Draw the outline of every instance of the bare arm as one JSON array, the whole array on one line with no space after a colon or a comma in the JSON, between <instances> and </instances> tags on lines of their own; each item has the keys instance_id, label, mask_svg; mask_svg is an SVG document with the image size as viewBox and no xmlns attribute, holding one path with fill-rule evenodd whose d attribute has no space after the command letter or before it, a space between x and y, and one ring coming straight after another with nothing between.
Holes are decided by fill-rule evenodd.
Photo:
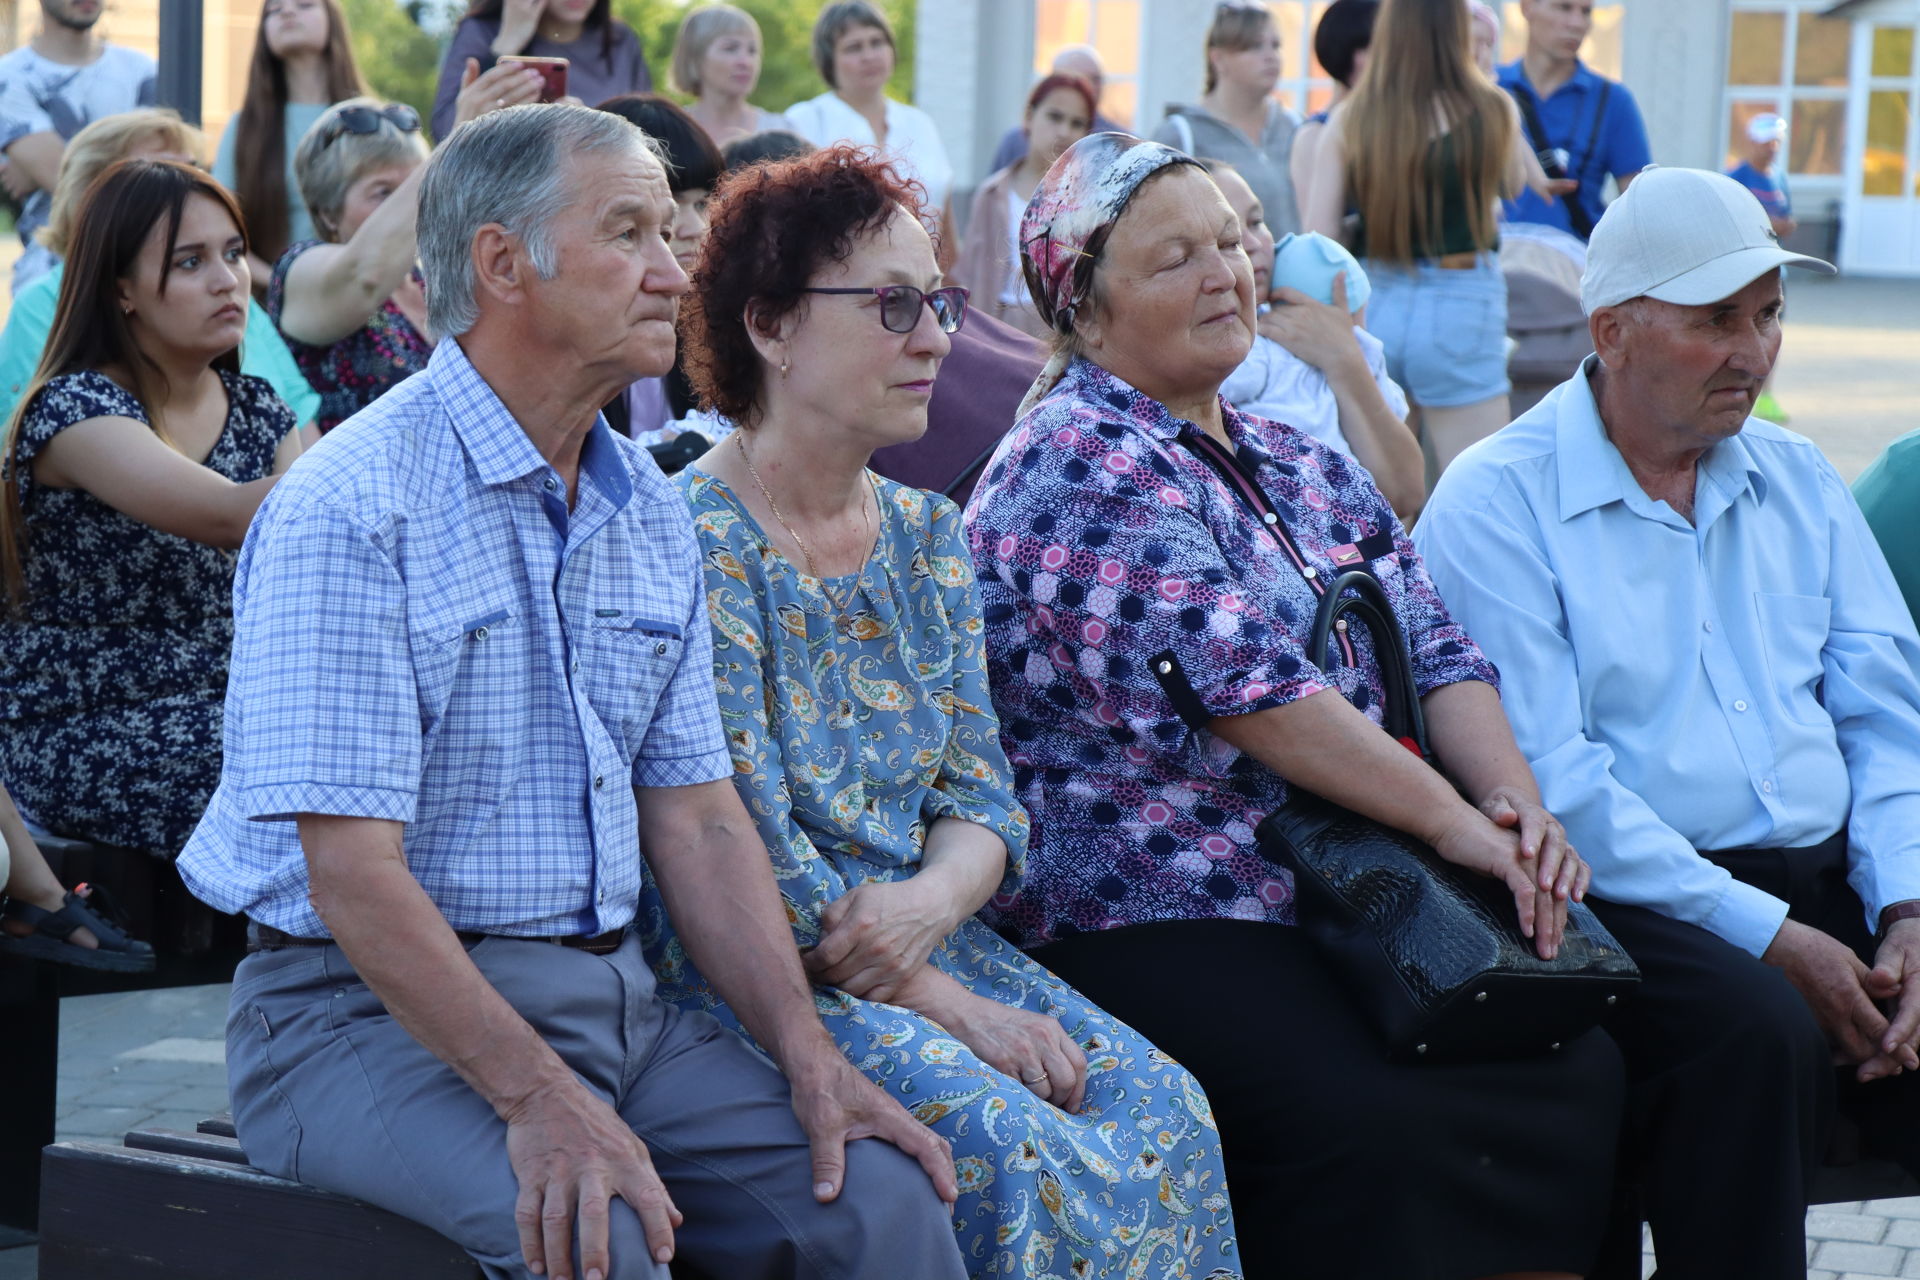
<instances>
[{"instance_id":1,"label":"bare arm","mask_svg":"<svg viewBox=\"0 0 1920 1280\"><path fill-rule=\"evenodd\" d=\"M216 547L239 548L258 507L278 478L280 453L276 455L276 474L240 484L172 449L145 424L122 416L92 418L67 428L50 440L33 464L36 482L55 488L84 489L109 506L153 528Z\"/></svg>"},{"instance_id":2,"label":"bare arm","mask_svg":"<svg viewBox=\"0 0 1920 1280\"><path fill-rule=\"evenodd\" d=\"M1297 786L1425 842L1451 862L1503 881L1513 891L1522 927L1545 958L1553 955L1563 934L1566 896L1584 891L1584 866L1563 842L1551 843L1533 857L1526 856L1520 838L1461 797L1441 774L1401 746L1333 690L1325 691L1282 706L1238 716L1214 718L1209 727L1214 734ZM1473 730L1471 724L1458 730L1429 728L1474 770L1477 763L1458 741ZM1437 720L1448 721L1451 708L1443 700ZM1570 870L1574 883L1561 890ZM1431 693L1422 706L1434 708Z\"/></svg>"},{"instance_id":3,"label":"bare arm","mask_svg":"<svg viewBox=\"0 0 1920 1280\"><path fill-rule=\"evenodd\" d=\"M837 987L861 999L894 1001L901 985L926 964L931 951L984 905L1007 870L1007 847L1000 837L984 826L960 818L942 817L929 825L920 865L907 879L859 885L827 905L821 913L822 940L803 957L807 971L814 982Z\"/></svg>"},{"instance_id":4,"label":"bare arm","mask_svg":"<svg viewBox=\"0 0 1920 1280\"><path fill-rule=\"evenodd\" d=\"M426 169L422 163L392 190L346 243L317 245L302 254L288 269L279 328L285 336L312 346L328 346L362 328L414 269L417 254L416 225L419 185ZM514 64L498 65L481 74L476 60L469 59L462 73L456 104L456 125L492 110L537 100L541 81L537 73Z\"/></svg>"},{"instance_id":5,"label":"bare arm","mask_svg":"<svg viewBox=\"0 0 1920 1280\"><path fill-rule=\"evenodd\" d=\"M1344 136L1345 107L1335 108L1314 149L1310 178L1303 204L1303 230L1340 238L1344 217L1347 188L1346 147Z\"/></svg>"},{"instance_id":6,"label":"bare arm","mask_svg":"<svg viewBox=\"0 0 1920 1280\"><path fill-rule=\"evenodd\" d=\"M862 1137L879 1137L918 1159L947 1203L958 1196L948 1147L846 1061L820 1023L765 850L730 778L700 785L635 789L642 844L675 930L690 956L754 1038L775 1058L792 1083L795 1113L813 1141L815 1193L823 1201L837 1197L844 1182L844 1144Z\"/></svg>"},{"instance_id":7,"label":"bare arm","mask_svg":"<svg viewBox=\"0 0 1920 1280\"><path fill-rule=\"evenodd\" d=\"M508 1152L521 1190L515 1213L524 1253L532 1269L570 1280L574 1221L577 1213L583 1267L608 1273L607 1201L618 1194L640 1217L653 1253L662 1263L671 1257L678 1214L652 1166L645 1147L609 1104L589 1091L560 1057L483 977L446 921L407 868L400 822L308 814L298 820L309 871L313 906L361 979L407 1032L466 1081L508 1125Z\"/></svg>"},{"instance_id":8,"label":"bare arm","mask_svg":"<svg viewBox=\"0 0 1920 1280\"><path fill-rule=\"evenodd\" d=\"M1417 437L1386 401L1355 335L1343 274L1335 277L1332 306L1295 290L1283 288L1276 292L1277 305L1259 320L1260 332L1324 374L1338 404L1340 427L1358 460L1404 522L1411 522L1425 501L1425 462Z\"/></svg>"},{"instance_id":9,"label":"bare arm","mask_svg":"<svg viewBox=\"0 0 1920 1280\"><path fill-rule=\"evenodd\" d=\"M24 182L9 182L17 195L23 196L35 190L52 191L56 183L66 144L57 132L49 130L21 136L6 149L7 164Z\"/></svg>"},{"instance_id":10,"label":"bare arm","mask_svg":"<svg viewBox=\"0 0 1920 1280\"><path fill-rule=\"evenodd\" d=\"M425 167L421 164L393 189L346 243L317 245L298 256L287 270L279 326L285 337L314 346L329 346L363 327L413 270L417 251L415 233L418 191Z\"/></svg>"}]
</instances>

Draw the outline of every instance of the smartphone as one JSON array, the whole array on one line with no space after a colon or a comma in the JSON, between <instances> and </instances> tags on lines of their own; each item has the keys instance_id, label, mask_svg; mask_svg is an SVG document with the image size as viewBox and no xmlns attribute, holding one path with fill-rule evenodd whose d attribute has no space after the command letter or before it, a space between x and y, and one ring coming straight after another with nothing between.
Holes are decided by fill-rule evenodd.
<instances>
[{"instance_id":1,"label":"smartphone","mask_svg":"<svg viewBox=\"0 0 1920 1280\"><path fill-rule=\"evenodd\" d=\"M542 75L543 85L539 101L543 103L553 103L566 96L568 89L568 73L569 63L567 58L517 55L511 55L498 58L499 63L525 65Z\"/></svg>"}]
</instances>

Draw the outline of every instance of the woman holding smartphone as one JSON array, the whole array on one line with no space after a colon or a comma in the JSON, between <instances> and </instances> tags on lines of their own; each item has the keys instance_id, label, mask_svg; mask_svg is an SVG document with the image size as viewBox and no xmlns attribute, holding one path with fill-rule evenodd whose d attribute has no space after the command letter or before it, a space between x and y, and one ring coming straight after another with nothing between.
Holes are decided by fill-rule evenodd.
<instances>
[{"instance_id":1,"label":"woman holding smartphone","mask_svg":"<svg viewBox=\"0 0 1920 1280\"><path fill-rule=\"evenodd\" d=\"M431 121L434 138L444 138L456 124L456 104L467 59L475 59L483 73L504 57L562 58L568 60L566 96L594 105L618 95L650 91L654 85L635 31L611 15L611 0L473 0L467 13L457 26L441 70Z\"/></svg>"}]
</instances>

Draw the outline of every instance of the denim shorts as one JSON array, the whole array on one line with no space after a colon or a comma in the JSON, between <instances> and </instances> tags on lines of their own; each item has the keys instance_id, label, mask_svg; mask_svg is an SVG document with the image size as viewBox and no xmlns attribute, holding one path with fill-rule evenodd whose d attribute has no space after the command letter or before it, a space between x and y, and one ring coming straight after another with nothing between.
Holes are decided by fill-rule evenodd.
<instances>
[{"instance_id":1,"label":"denim shorts","mask_svg":"<svg viewBox=\"0 0 1920 1280\"><path fill-rule=\"evenodd\" d=\"M1507 292L1497 253L1486 253L1474 269L1455 270L1424 263L1408 267L1370 259L1364 264L1372 286L1365 327L1383 343L1388 373L1417 405L1445 408L1477 403L1510 392L1507 370Z\"/></svg>"}]
</instances>

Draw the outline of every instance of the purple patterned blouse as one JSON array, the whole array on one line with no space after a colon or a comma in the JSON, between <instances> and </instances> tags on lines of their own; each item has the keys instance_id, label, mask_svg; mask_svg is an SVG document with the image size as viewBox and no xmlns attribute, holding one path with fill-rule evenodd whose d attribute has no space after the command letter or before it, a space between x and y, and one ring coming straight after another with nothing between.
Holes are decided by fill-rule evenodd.
<instances>
[{"instance_id":1,"label":"purple patterned blouse","mask_svg":"<svg viewBox=\"0 0 1920 1280\"><path fill-rule=\"evenodd\" d=\"M312 346L281 333L300 370L323 400L314 421L323 435L428 364L433 346L389 298L359 330L328 346ZM285 283L291 265L301 254L324 242L311 240L291 245L272 269L266 305L269 316L278 328L285 303Z\"/></svg>"},{"instance_id":2,"label":"purple patterned blouse","mask_svg":"<svg viewBox=\"0 0 1920 1280\"><path fill-rule=\"evenodd\" d=\"M1057 388L1003 438L965 512L987 623L988 668L1017 792L1033 820L1028 878L1016 895L991 901L985 915L1020 945L1032 947L1070 933L1166 919L1227 918L1293 923L1292 884L1254 848L1254 827L1287 793L1281 778L1205 730L1212 716L1256 712L1335 688L1377 722L1384 689L1365 628L1354 628L1359 664L1323 671L1304 652L1318 597L1277 540L1215 469L1181 441L1201 431L1100 367L1076 359ZM1321 582L1364 561L1386 587L1408 638L1419 692L1468 679L1497 685L1497 672L1450 616L1389 505L1357 462L1290 427L1243 415L1222 403L1239 460L1275 504Z\"/></svg>"}]
</instances>

